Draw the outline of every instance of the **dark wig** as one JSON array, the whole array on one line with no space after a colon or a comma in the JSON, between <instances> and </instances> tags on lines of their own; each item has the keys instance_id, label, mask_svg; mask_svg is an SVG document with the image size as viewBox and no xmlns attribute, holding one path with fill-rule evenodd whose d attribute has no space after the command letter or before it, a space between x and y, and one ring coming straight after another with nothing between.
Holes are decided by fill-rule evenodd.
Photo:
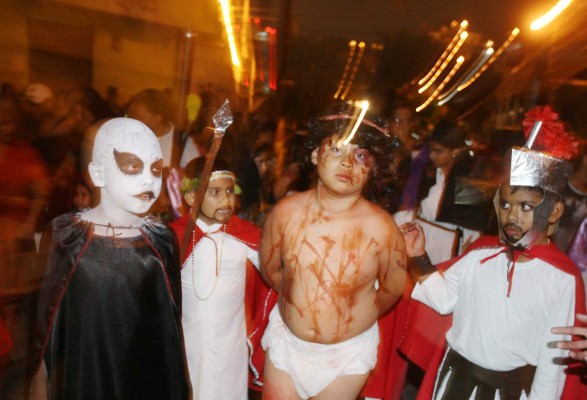
<instances>
[{"instance_id":1,"label":"dark wig","mask_svg":"<svg viewBox=\"0 0 587 400\"><path fill-rule=\"evenodd\" d=\"M363 190L363 196L388 211L393 189L393 160L395 156L395 148L392 140L383 128L382 121L374 115L367 113L355 134L351 142L363 149L368 150L374 161L369 178ZM339 110L325 113L311 119L308 125L309 133L305 143L308 151L304 163L310 163L311 152L322 145L325 139L335 136L341 136L351 130L358 119L347 111L340 112Z\"/></svg>"}]
</instances>

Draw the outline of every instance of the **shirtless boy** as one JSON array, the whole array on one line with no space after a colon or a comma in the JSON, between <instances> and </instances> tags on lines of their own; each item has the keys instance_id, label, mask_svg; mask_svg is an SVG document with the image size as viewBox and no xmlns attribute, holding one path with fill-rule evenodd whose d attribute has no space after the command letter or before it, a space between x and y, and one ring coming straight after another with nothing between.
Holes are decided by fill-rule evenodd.
<instances>
[{"instance_id":1,"label":"shirtless boy","mask_svg":"<svg viewBox=\"0 0 587 400\"><path fill-rule=\"evenodd\" d=\"M279 294L279 302L272 312L262 345L267 352L263 399L356 399L376 363L379 338L377 321L401 296L406 278L405 270L406 258L403 239L392 217L382 209L364 197L365 189L377 190L386 180L386 169L390 164L390 141L381 128L364 119L349 144L342 143L357 120L353 117L343 113L319 118L310 127L311 162L317 166L318 182L314 189L285 197L274 207L265 224L261 245L262 272L269 283Z\"/></svg>"}]
</instances>

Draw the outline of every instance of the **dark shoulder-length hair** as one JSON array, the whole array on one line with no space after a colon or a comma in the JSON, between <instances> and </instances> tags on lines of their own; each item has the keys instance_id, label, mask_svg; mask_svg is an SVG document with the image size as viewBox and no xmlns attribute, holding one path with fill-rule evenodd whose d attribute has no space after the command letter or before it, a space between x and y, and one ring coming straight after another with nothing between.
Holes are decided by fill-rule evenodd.
<instances>
[{"instance_id":1,"label":"dark shoulder-length hair","mask_svg":"<svg viewBox=\"0 0 587 400\"><path fill-rule=\"evenodd\" d=\"M350 143L355 144L359 147L368 151L374 161L369 178L363 190L364 197L385 209L389 211L393 188L393 162L395 155L395 147L393 141L389 136L380 118L371 113L367 113L358 128ZM308 126L309 134L305 143L307 151L304 163L310 163L312 151L321 146L325 139L335 136L341 137L351 131L357 121L357 115L346 105L320 114L310 119Z\"/></svg>"}]
</instances>

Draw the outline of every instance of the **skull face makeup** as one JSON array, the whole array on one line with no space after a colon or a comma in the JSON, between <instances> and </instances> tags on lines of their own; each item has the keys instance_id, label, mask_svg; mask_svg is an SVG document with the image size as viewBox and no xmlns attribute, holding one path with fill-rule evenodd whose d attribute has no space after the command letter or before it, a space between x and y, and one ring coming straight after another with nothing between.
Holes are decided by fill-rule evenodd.
<instances>
[{"instance_id":1,"label":"skull face makeup","mask_svg":"<svg viewBox=\"0 0 587 400\"><path fill-rule=\"evenodd\" d=\"M163 161L160 147L155 135L147 126L140 122L129 118L116 118L106 123L99 129L94 143L93 160L90 164L90 175L96 186L101 189L101 199L100 206L112 212L139 215L145 214L156 200L161 190Z\"/></svg>"}]
</instances>

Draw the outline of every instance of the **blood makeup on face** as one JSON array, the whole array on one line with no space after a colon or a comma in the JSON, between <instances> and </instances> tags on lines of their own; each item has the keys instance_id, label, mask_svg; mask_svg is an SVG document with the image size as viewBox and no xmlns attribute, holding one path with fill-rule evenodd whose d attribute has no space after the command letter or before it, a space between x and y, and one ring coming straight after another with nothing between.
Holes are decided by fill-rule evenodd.
<instances>
[{"instance_id":1,"label":"blood makeup on face","mask_svg":"<svg viewBox=\"0 0 587 400\"><path fill-rule=\"evenodd\" d=\"M352 186L357 185L361 187L365 184L373 164L373 159L368 150L359 147L353 144L345 144L334 137L325 140L319 150L317 163L319 167L319 174L323 182L328 184L331 179L333 184L339 181L346 181Z\"/></svg>"}]
</instances>

